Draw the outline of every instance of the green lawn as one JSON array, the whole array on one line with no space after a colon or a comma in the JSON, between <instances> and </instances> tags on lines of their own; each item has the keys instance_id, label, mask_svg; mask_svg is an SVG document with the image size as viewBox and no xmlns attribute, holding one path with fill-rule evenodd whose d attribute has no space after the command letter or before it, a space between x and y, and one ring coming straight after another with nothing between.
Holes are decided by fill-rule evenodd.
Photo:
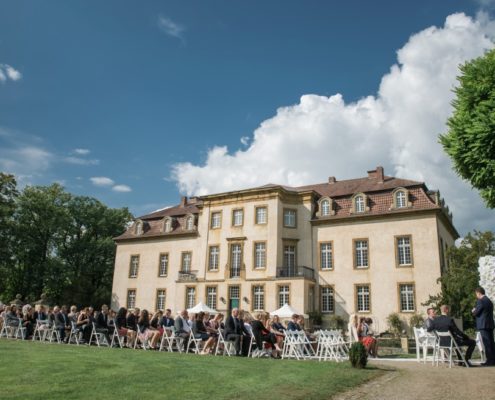
<instances>
[{"instance_id":1,"label":"green lawn","mask_svg":"<svg viewBox=\"0 0 495 400\"><path fill-rule=\"evenodd\" d=\"M97 348L93 347L16 341L0 339L0 396L1 400L12 399L134 399L231 399L235 398L280 399L328 399L336 393L360 384L379 375L383 371L370 367L362 371L351 368L349 363L237 358L189 355L138 350Z\"/></svg>"}]
</instances>

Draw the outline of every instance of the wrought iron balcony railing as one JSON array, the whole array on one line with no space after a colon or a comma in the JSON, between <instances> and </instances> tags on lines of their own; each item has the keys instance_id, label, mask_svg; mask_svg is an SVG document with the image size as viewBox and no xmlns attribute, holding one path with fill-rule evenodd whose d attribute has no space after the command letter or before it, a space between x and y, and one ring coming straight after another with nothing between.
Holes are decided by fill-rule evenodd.
<instances>
[{"instance_id":1,"label":"wrought iron balcony railing","mask_svg":"<svg viewBox=\"0 0 495 400\"><path fill-rule=\"evenodd\" d=\"M278 266L276 276L278 278L285 278L300 277L315 280L315 271L311 268L304 266L292 266L288 267L284 266L279 268Z\"/></svg>"}]
</instances>

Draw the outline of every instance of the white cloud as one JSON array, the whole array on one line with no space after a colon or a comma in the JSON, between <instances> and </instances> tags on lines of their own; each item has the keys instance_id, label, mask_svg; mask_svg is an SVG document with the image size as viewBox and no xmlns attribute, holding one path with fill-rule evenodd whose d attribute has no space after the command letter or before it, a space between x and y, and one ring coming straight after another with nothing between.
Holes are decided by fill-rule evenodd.
<instances>
[{"instance_id":1,"label":"white cloud","mask_svg":"<svg viewBox=\"0 0 495 400\"><path fill-rule=\"evenodd\" d=\"M250 141L250 137L248 136L245 136L241 137L240 141L243 146L248 146Z\"/></svg>"},{"instance_id":2,"label":"white cloud","mask_svg":"<svg viewBox=\"0 0 495 400\"><path fill-rule=\"evenodd\" d=\"M89 154L90 152L90 150L89 149L81 148L77 148L73 150L74 153L80 155L84 156Z\"/></svg>"},{"instance_id":3,"label":"white cloud","mask_svg":"<svg viewBox=\"0 0 495 400\"><path fill-rule=\"evenodd\" d=\"M185 27L175 22L169 18L161 15L158 18L158 26L162 31L168 35L182 40L184 39L183 35L185 31Z\"/></svg>"},{"instance_id":4,"label":"white cloud","mask_svg":"<svg viewBox=\"0 0 495 400\"><path fill-rule=\"evenodd\" d=\"M112 190L118 192L131 192L132 190L129 186L121 184L113 186Z\"/></svg>"},{"instance_id":5,"label":"white cloud","mask_svg":"<svg viewBox=\"0 0 495 400\"><path fill-rule=\"evenodd\" d=\"M79 165L99 165L100 161L97 159L88 159L79 157L69 156L63 158L63 161L70 164Z\"/></svg>"},{"instance_id":6,"label":"white cloud","mask_svg":"<svg viewBox=\"0 0 495 400\"><path fill-rule=\"evenodd\" d=\"M94 185L99 186L110 186L114 185L115 182L110 178L106 177L91 177L90 180Z\"/></svg>"},{"instance_id":7,"label":"white cloud","mask_svg":"<svg viewBox=\"0 0 495 400\"><path fill-rule=\"evenodd\" d=\"M398 61L382 79L377 96L369 96L353 103L346 103L340 93L329 97L308 94L302 96L298 104L278 109L275 116L262 122L255 131L249 148L232 153L224 146L216 146L209 150L206 161L203 165L195 165L189 162L177 164L173 167L172 176L177 182L180 190L188 195L220 192L270 183L300 185L325 181L328 175L343 179L365 176L365 171L381 164L389 174L412 179L425 180L429 187L440 189L454 213L454 221L462 233L473 228L490 229L491 212L485 209L477 193L471 190L469 185L458 178L452 170L450 161L438 143L438 134L446 131L445 123L452 110L451 103L459 64L478 56L494 46L492 40L495 33L495 26L486 14L480 14L474 19L460 13L447 17L444 27L430 27L410 37L408 41L398 52Z\"/></svg>"},{"instance_id":8,"label":"white cloud","mask_svg":"<svg viewBox=\"0 0 495 400\"><path fill-rule=\"evenodd\" d=\"M21 79L22 78L22 74L17 70L13 67L7 64L0 64L0 82L4 82L8 80L17 81Z\"/></svg>"}]
</instances>

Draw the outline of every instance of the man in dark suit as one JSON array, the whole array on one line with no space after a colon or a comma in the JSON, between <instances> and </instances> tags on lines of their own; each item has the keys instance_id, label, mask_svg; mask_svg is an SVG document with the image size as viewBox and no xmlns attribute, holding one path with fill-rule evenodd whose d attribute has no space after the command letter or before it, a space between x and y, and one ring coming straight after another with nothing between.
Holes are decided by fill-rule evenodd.
<instances>
[{"instance_id":1,"label":"man in dark suit","mask_svg":"<svg viewBox=\"0 0 495 400\"><path fill-rule=\"evenodd\" d=\"M99 333L103 333L107 339L107 340L109 344L111 340L110 337L113 333L114 327L110 325L109 324L109 310L108 305L104 304L101 309L96 318L96 324L97 332Z\"/></svg>"},{"instance_id":2,"label":"man in dark suit","mask_svg":"<svg viewBox=\"0 0 495 400\"><path fill-rule=\"evenodd\" d=\"M480 333L485 350L486 358L486 362L481 365L486 366L495 366L495 352L494 335L493 331L495 327L493 313L493 303L485 294L484 288L478 287L475 292L477 298L476 307L471 310L476 319L476 328Z\"/></svg>"},{"instance_id":3,"label":"man in dark suit","mask_svg":"<svg viewBox=\"0 0 495 400\"><path fill-rule=\"evenodd\" d=\"M450 332L455 341L459 347L466 346L467 348L465 356L466 363L470 366L469 360L470 360L476 344L475 340L471 339L458 328L453 318L448 315L449 311L449 307L443 304L440 308L442 315L434 318L427 330L429 332L433 331L444 332ZM450 346L450 338L441 336L440 341L441 346ZM457 357L461 360L461 356L456 349Z\"/></svg>"},{"instance_id":4,"label":"man in dark suit","mask_svg":"<svg viewBox=\"0 0 495 400\"><path fill-rule=\"evenodd\" d=\"M239 317L239 308L234 308L231 313L231 314L227 319L225 323L225 340L234 342L235 351L237 356L242 356L242 348L246 346L242 346L243 336L247 334L246 329L243 322Z\"/></svg>"},{"instance_id":5,"label":"man in dark suit","mask_svg":"<svg viewBox=\"0 0 495 400\"><path fill-rule=\"evenodd\" d=\"M34 321L41 320L45 320L47 319L47 315L45 311L45 307L42 305L40 305L39 310L34 312Z\"/></svg>"},{"instance_id":6,"label":"man in dark suit","mask_svg":"<svg viewBox=\"0 0 495 400\"><path fill-rule=\"evenodd\" d=\"M166 311L161 320L160 321L160 325L165 328L170 328L170 327L174 326L174 320L171 315L171 311L170 309L166 309Z\"/></svg>"},{"instance_id":7,"label":"man in dark suit","mask_svg":"<svg viewBox=\"0 0 495 400\"><path fill-rule=\"evenodd\" d=\"M183 310L177 317L175 320L174 324L175 330L175 335L184 338L182 339L187 339L191 333L191 327L188 322L188 314L187 310Z\"/></svg>"}]
</instances>

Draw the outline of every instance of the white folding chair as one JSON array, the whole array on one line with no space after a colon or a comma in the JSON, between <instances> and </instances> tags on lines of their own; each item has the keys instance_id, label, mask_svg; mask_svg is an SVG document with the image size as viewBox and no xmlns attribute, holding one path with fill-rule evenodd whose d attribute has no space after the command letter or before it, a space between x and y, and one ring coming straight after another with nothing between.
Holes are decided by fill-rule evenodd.
<instances>
[{"instance_id":1,"label":"white folding chair","mask_svg":"<svg viewBox=\"0 0 495 400\"><path fill-rule=\"evenodd\" d=\"M215 355L218 355L219 351L221 351L223 356L224 355L231 356L236 354L235 346L233 341L229 341L225 339L224 332L222 329L218 329L218 334L217 343L215 351ZM220 346L222 346L221 350Z\"/></svg>"},{"instance_id":2,"label":"white folding chair","mask_svg":"<svg viewBox=\"0 0 495 400\"><path fill-rule=\"evenodd\" d=\"M46 339L51 343L53 342L53 339L55 339L59 345L61 343L60 334L60 333L57 328L56 323L54 320L52 321L50 321Z\"/></svg>"},{"instance_id":3,"label":"white folding chair","mask_svg":"<svg viewBox=\"0 0 495 400\"><path fill-rule=\"evenodd\" d=\"M69 344L75 342L76 345L79 345L81 332L81 329L78 328L76 323L73 321L71 321L71 330L69 336L68 342Z\"/></svg>"},{"instance_id":4,"label":"white folding chair","mask_svg":"<svg viewBox=\"0 0 495 400\"><path fill-rule=\"evenodd\" d=\"M109 347L109 344L106 335L102 332L97 330L96 325L93 321L92 323L92 331L90 337L90 339L88 345L89 346L94 342L98 347L103 346Z\"/></svg>"},{"instance_id":5,"label":"white folding chair","mask_svg":"<svg viewBox=\"0 0 495 400\"><path fill-rule=\"evenodd\" d=\"M48 333L50 329L49 320L37 320L33 334L32 341L38 340L41 341L45 341Z\"/></svg>"},{"instance_id":6,"label":"white folding chair","mask_svg":"<svg viewBox=\"0 0 495 400\"><path fill-rule=\"evenodd\" d=\"M195 338L193 333L191 331L191 335L190 333L188 343L187 346L186 353L189 353L191 344L192 343L194 344L194 348L193 351L195 354L199 354L203 346L203 339L202 341L201 337L197 338Z\"/></svg>"},{"instance_id":7,"label":"white folding chair","mask_svg":"<svg viewBox=\"0 0 495 400\"><path fill-rule=\"evenodd\" d=\"M173 352L173 347L175 341L177 347L178 347L177 340L175 336L175 328L173 327L164 327L164 329L159 348L159 352L165 349L170 352ZM178 348L179 353L182 350Z\"/></svg>"},{"instance_id":8,"label":"white folding chair","mask_svg":"<svg viewBox=\"0 0 495 400\"><path fill-rule=\"evenodd\" d=\"M146 350L150 348L150 346L145 329L143 328L138 324L137 326L137 330L135 339L134 344L134 349L135 349L139 346L144 350Z\"/></svg>"},{"instance_id":9,"label":"white folding chair","mask_svg":"<svg viewBox=\"0 0 495 400\"><path fill-rule=\"evenodd\" d=\"M126 335L120 335L118 331L118 329L116 325L114 325L114 329L112 334L111 339L110 347L114 348L113 347L116 342L120 348L123 348L125 344L125 341L127 337Z\"/></svg>"},{"instance_id":10,"label":"white folding chair","mask_svg":"<svg viewBox=\"0 0 495 400\"><path fill-rule=\"evenodd\" d=\"M455 340L449 331L445 332L441 332L435 331L437 338L437 342L435 348L434 359L438 367L440 358L441 356L443 361L445 361L445 354L448 358L449 368L451 368L453 362L463 362L466 367L469 367L469 365L466 361L463 354L460 349ZM455 350L460 357L460 360L453 360L453 353ZM449 342L447 343L442 344L442 337L444 342Z\"/></svg>"},{"instance_id":11,"label":"white folding chair","mask_svg":"<svg viewBox=\"0 0 495 400\"><path fill-rule=\"evenodd\" d=\"M480 332L478 330L476 333L476 343L478 350L480 354L481 360L482 363L486 361L486 354L485 349Z\"/></svg>"},{"instance_id":12,"label":"white folding chair","mask_svg":"<svg viewBox=\"0 0 495 400\"><path fill-rule=\"evenodd\" d=\"M18 337L18 332L20 327L24 329L22 326L22 322L23 321L18 318L11 318L3 320L3 324L0 333L0 337L10 338L14 339Z\"/></svg>"}]
</instances>

